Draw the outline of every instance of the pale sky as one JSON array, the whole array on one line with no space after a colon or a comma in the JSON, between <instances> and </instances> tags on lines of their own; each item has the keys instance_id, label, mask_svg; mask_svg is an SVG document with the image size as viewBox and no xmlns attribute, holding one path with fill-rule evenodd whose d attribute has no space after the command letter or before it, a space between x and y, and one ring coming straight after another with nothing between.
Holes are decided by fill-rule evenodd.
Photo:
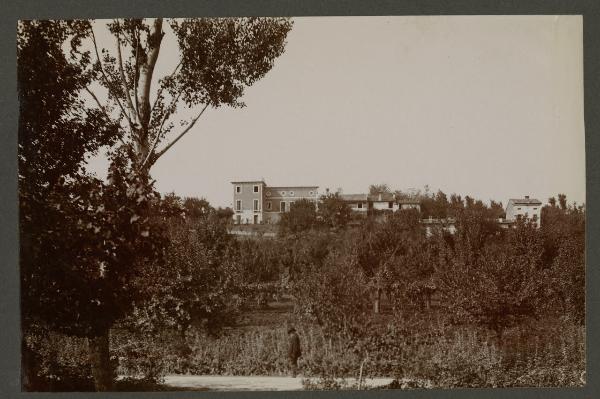
<instances>
[{"instance_id":1,"label":"pale sky","mask_svg":"<svg viewBox=\"0 0 600 399\"><path fill-rule=\"evenodd\" d=\"M205 197L215 206L232 206L232 179L264 179L270 185L319 185L320 190L342 188L345 193L367 192L369 184L385 182L394 189L422 188L426 184L435 190L506 202L510 198L529 195L545 202L549 196L564 192L570 201L585 202L585 166L583 98L582 18L578 16L422 16L414 17L325 17L295 18L284 53L264 78L245 91L246 109L208 109L193 129L156 163L151 172L161 193L173 191L179 195ZM156 72L160 76L170 73L178 51L171 32L167 30ZM92 168L104 175L105 162L92 160Z\"/></svg>"}]
</instances>

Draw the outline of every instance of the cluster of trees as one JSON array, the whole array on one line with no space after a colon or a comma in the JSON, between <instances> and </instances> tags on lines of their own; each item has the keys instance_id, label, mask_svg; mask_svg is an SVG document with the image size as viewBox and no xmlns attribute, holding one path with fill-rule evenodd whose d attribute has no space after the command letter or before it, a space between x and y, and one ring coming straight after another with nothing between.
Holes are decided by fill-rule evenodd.
<instances>
[{"instance_id":1,"label":"cluster of trees","mask_svg":"<svg viewBox=\"0 0 600 399\"><path fill-rule=\"evenodd\" d=\"M156 279L166 279L170 270L165 260L175 259L169 248L169 238L185 239L186 234L174 234L164 222L174 209L159 198L153 187L150 171L155 162L191 129L208 107L241 107L244 89L263 77L273 66L275 59L283 53L291 21L285 18L202 18L164 21L158 18L114 20L106 25L114 41L114 49L101 48L96 39L97 22L88 20L62 21L20 21L18 28L18 90L20 105L18 144L21 248L22 331L25 339L30 330L41 324L55 331L88 339L90 360L97 390L111 390L113 378L109 356L109 331L116 321L128 315L149 297L148 289ZM173 71L158 78L154 75L164 36L169 33L179 48L180 59ZM107 181L100 180L86 170L87 158L105 150L110 162ZM25 389L35 388L35 354L23 340L23 377ZM187 202L189 214L204 216L206 207L194 200ZM189 120L178 118L178 112L184 106L197 113ZM219 250L207 247L210 270L210 258L221 263ZM168 286L167 290L176 291L187 287ZM227 215L227 211L217 210L208 212Z\"/></svg>"},{"instance_id":2,"label":"cluster of trees","mask_svg":"<svg viewBox=\"0 0 600 399\"><path fill-rule=\"evenodd\" d=\"M329 193L321 196L318 206L315 202L305 199L297 201L292 204L289 212L283 214L279 223L281 230L284 234L289 233L293 234L319 227L338 229L346 227L352 219L352 211L346 202L342 199L338 193Z\"/></svg>"},{"instance_id":3,"label":"cluster of trees","mask_svg":"<svg viewBox=\"0 0 600 399\"><path fill-rule=\"evenodd\" d=\"M467 195L464 198L460 195L454 193L449 196L441 190L435 192L431 192L429 186L425 185L423 190L418 189L409 191L393 190L384 182L379 184L373 184L369 186L369 194L374 195L381 193L393 193L400 200L418 200L420 203L421 213L424 218L431 218L442 219L450 217L458 217L461 212L465 209L476 208L487 212L489 218L498 218L504 216L504 209L502 203L491 200L489 206L485 206L483 202Z\"/></svg>"},{"instance_id":4,"label":"cluster of trees","mask_svg":"<svg viewBox=\"0 0 600 399\"><path fill-rule=\"evenodd\" d=\"M496 336L498 345L502 345L506 331L516 327L523 328L537 319L559 319L572 326L581 326L584 321L584 251L585 211L581 206L549 206L543 208L544 222L541 228L521 221L514 229L491 228L486 212L476 208L466 208L459 215L455 235L439 230L430 238L423 232L417 210L399 211L383 221L367 220L360 226L345 229L316 227L293 234L270 239L234 239L226 234L224 222L208 215L196 221L172 216L167 261L172 272L167 276L156 273L157 292L145 306L140 306L134 318L136 322L149 320L147 333L157 333L159 329L195 326L211 329L230 323L257 295L281 293L291 296L296 317L307 323L316 323L330 339L342 339L361 361L369 356L402 356L399 352L415 338L430 332L431 323L440 323L444 327L437 333L475 326ZM160 311L160 315L144 316L148 310ZM394 335L390 337L384 328L393 328ZM167 321L176 316L183 319L177 322ZM169 323L156 324L161 317Z\"/></svg>"},{"instance_id":5,"label":"cluster of trees","mask_svg":"<svg viewBox=\"0 0 600 399\"><path fill-rule=\"evenodd\" d=\"M527 320L552 315L580 325L584 320L584 275L585 212L583 207L550 205L543 208L542 228L522 221L515 228L504 230L490 223L488 217L489 207L465 206L457 215L457 230L455 234L439 231L432 237L426 238L419 224L420 215L414 210L397 212L381 223L368 222L330 241L318 260L310 255L300 263L314 265L300 275L294 293L305 314L332 331L345 331L351 336L365 337L371 315L377 312L382 293L389 299L392 312L399 323L408 324L430 313L433 299L448 323L461 324L475 323L495 333L500 341L504 331Z\"/></svg>"},{"instance_id":6,"label":"cluster of trees","mask_svg":"<svg viewBox=\"0 0 600 399\"><path fill-rule=\"evenodd\" d=\"M369 185L369 194L374 195L382 193L394 193L397 199L414 199L420 202L420 218L427 218L431 217L437 219L458 218L466 212L479 215L489 221L487 228L494 230L495 222L499 217L504 216L504 210L501 202L491 200L489 205L468 195L463 198L461 195L455 194L448 196L440 190L432 195L426 185L426 190L407 193L397 190L393 192L386 183ZM283 214L279 224L283 234L293 234L321 227L338 229L347 227L354 220L362 220L353 215L351 208L341 197L339 193L328 193L320 197L318 206L314 202L307 200L296 201L291 207L289 212Z\"/></svg>"},{"instance_id":7,"label":"cluster of trees","mask_svg":"<svg viewBox=\"0 0 600 399\"><path fill-rule=\"evenodd\" d=\"M585 206L569 204L564 193L549 199L548 204L542 208L541 229L523 220L512 229L502 229L496 221L503 213L502 204L494 201L488 205L469 196L450 195L450 201L443 192L431 193L415 193L421 202L421 211L411 210L396 212L380 222L368 217L354 229L338 231L321 249L318 259L305 250L296 259L302 272L292 288L301 313L317 322L331 332L345 330L348 336L364 337L370 325L371 316L380 311L382 294L387 298L396 318L404 323L427 315L433 301L444 310L443 315L449 323L474 323L493 332L501 340L505 330L531 319L552 315L580 325L584 320L585 256ZM282 221L284 232L292 232L306 240L326 233L318 230L318 212L301 212L292 208ZM453 217L456 221L456 231L453 235L441 229L427 239L419 222L426 216L440 218ZM392 192L386 184L370 185L369 194ZM341 207L345 206L337 195L329 195ZM398 198L407 198L408 194L396 192Z\"/></svg>"}]
</instances>

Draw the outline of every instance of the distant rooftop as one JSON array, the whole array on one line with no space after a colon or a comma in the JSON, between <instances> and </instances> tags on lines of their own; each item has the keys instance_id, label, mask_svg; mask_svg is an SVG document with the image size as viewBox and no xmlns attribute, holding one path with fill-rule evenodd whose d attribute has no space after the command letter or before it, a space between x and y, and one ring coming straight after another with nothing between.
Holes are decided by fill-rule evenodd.
<instances>
[{"instance_id":1,"label":"distant rooftop","mask_svg":"<svg viewBox=\"0 0 600 399\"><path fill-rule=\"evenodd\" d=\"M339 194L340 198L345 201L367 201L367 194Z\"/></svg>"},{"instance_id":2,"label":"distant rooftop","mask_svg":"<svg viewBox=\"0 0 600 399\"><path fill-rule=\"evenodd\" d=\"M276 190L281 189L290 189L307 188L318 189L319 186L309 185L297 185L291 186L293 185L279 186L275 186L267 185L267 188Z\"/></svg>"},{"instance_id":3,"label":"distant rooftop","mask_svg":"<svg viewBox=\"0 0 600 399\"><path fill-rule=\"evenodd\" d=\"M380 201L384 202L395 201L395 197L394 194L390 193L381 193L377 194L369 195L368 196L369 201Z\"/></svg>"},{"instance_id":4,"label":"distant rooftop","mask_svg":"<svg viewBox=\"0 0 600 399\"><path fill-rule=\"evenodd\" d=\"M252 183L261 183L265 184L267 183L263 180L235 180L230 182L232 183L230 184L235 184Z\"/></svg>"},{"instance_id":5,"label":"distant rooftop","mask_svg":"<svg viewBox=\"0 0 600 399\"><path fill-rule=\"evenodd\" d=\"M340 194L340 198L346 201L355 201L388 202L392 201L396 202L400 204L420 204L420 201L416 199L406 199L396 200L393 193L381 193L381 200L378 194L370 195L362 193L364 194Z\"/></svg>"},{"instance_id":6,"label":"distant rooftop","mask_svg":"<svg viewBox=\"0 0 600 399\"><path fill-rule=\"evenodd\" d=\"M542 203L540 200L526 196L525 198L511 199L507 202L512 203L518 205L541 205Z\"/></svg>"}]
</instances>

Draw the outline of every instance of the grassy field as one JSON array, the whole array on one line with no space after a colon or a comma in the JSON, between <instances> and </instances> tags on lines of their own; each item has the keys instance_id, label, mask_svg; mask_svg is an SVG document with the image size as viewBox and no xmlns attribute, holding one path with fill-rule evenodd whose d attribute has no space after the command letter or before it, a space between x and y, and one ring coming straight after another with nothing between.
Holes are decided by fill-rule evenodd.
<instances>
[{"instance_id":1,"label":"grassy field","mask_svg":"<svg viewBox=\"0 0 600 399\"><path fill-rule=\"evenodd\" d=\"M116 341L115 350L121 353L119 373L139 376L153 369L166 374L276 376L287 375L287 327L294 324L300 336L303 355L298 364L303 376L317 378L325 386L340 377L354 379L362 377L384 377L424 382L428 385L443 387L474 386L581 386L585 378L585 365L584 328L567 325L558 320L532 323L527 329L520 328L508 331L500 345L494 338L493 334L468 326L457 327L450 330L432 320L428 328L412 334L393 332L388 324L393 320L391 314L385 312L378 317L378 333L382 340L379 351L370 353L358 352L342 336L326 336L319 326L300 322L294 318L292 302L270 302L266 307L248 311L239 316L235 325L227 328L217 338L192 329L183 336L172 334L162 334L153 339L146 338L137 353L127 353Z\"/></svg>"},{"instance_id":2,"label":"grassy field","mask_svg":"<svg viewBox=\"0 0 600 399\"><path fill-rule=\"evenodd\" d=\"M582 386L585 382L585 329L559 319L534 320L528 325L508 330L500 344L492 334L472 326L455 326L450 328L432 319L426 328L421 327L414 333L392 329L393 319L390 313L380 315L373 334L378 340L376 350L368 353L358 350L342 336L327 336L319 326L296 320L291 301L286 300L244 312L235 323L217 336L210 336L198 328L192 328L184 334L174 331L162 331L137 334L115 329L111 335L111 353L119 374L139 378L121 380L118 385L120 390L173 389L156 385L164 375L283 376L288 375L287 356L287 327L294 324L300 336L303 355L299 362L301 375L308 379L306 389L342 389L338 382L341 377L354 382L362 373L363 378L392 378L399 382L391 387L402 388L437 387L477 387ZM92 386L87 358L85 340L52 333L38 336L36 345L47 360L38 366L48 375L60 375L49 390L87 390Z\"/></svg>"}]
</instances>

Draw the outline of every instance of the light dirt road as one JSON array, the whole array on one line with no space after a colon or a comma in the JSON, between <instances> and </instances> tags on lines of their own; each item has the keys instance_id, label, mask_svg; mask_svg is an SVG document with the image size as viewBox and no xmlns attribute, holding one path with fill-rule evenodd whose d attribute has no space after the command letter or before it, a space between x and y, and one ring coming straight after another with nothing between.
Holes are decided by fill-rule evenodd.
<instances>
[{"instance_id":1,"label":"light dirt road","mask_svg":"<svg viewBox=\"0 0 600 399\"><path fill-rule=\"evenodd\" d=\"M302 390L302 377L293 378L281 376L221 376L186 375L169 375L165 377L165 384L174 388L205 390L234 391L283 391ZM392 378L375 378L373 379L366 379L363 384L373 387L383 386L392 382ZM353 384L355 380L347 379L346 383Z\"/></svg>"}]
</instances>

